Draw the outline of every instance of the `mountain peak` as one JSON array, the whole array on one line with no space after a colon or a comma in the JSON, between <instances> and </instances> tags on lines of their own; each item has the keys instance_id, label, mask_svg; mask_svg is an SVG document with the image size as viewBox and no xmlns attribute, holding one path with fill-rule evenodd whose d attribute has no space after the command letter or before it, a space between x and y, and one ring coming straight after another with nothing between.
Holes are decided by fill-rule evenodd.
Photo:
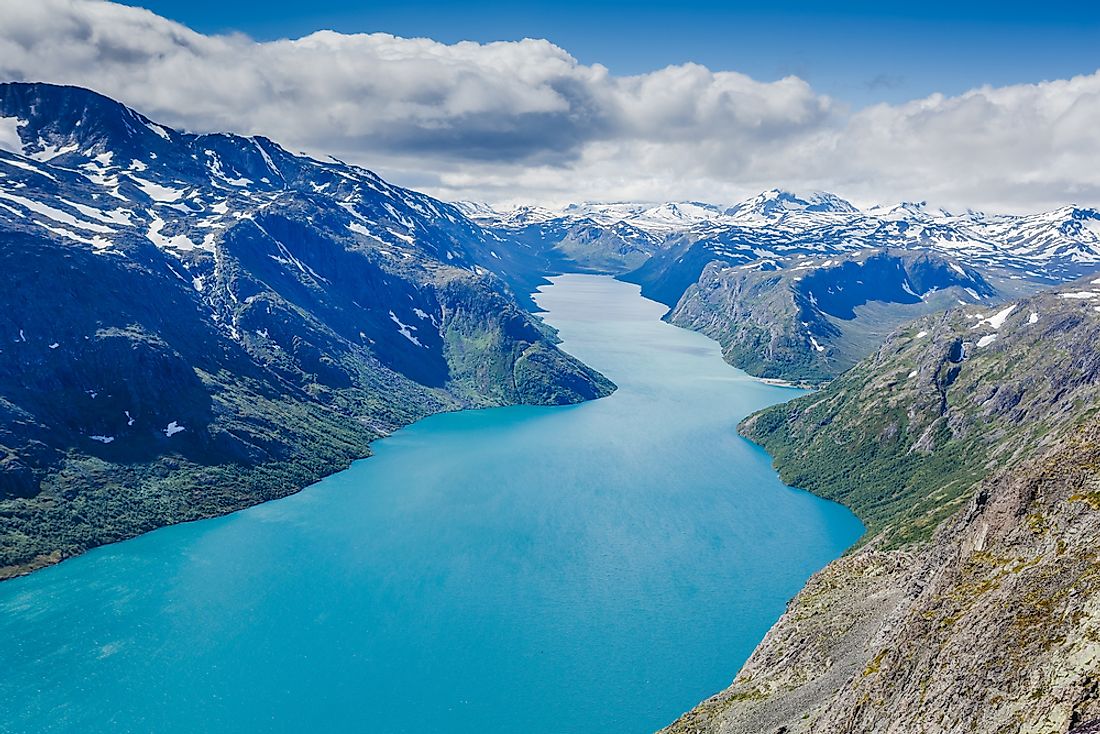
<instances>
[{"instance_id":1,"label":"mountain peak","mask_svg":"<svg viewBox=\"0 0 1100 734\"><path fill-rule=\"evenodd\" d=\"M490 205L484 202L464 200L459 200L451 203L465 216L472 219L495 219L501 217L501 212Z\"/></svg>"},{"instance_id":2,"label":"mountain peak","mask_svg":"<svg viewBox=\"0 0 1100 734\"><path fill-rule=\"evenodd\" d=\"M102 152L159 151L169 144L180 133L155 123L121 103L88 89L43 83L0 82L0 118L7 120L8 134L2 138L4 147L13 152L44 161L65 153L80 153L89 159Z\"/></svg>"},{"instance_id":3,"label":"mountain peak","mask_svg":"<svg viewBox=\"0 0 1100 734\"><path fill-rule=\"evenodd\" d=\"M739 218L775 220L792 213L810 212L816 213L855 214L860 210L846 200L831 193L818 191L800 193L774 188L763 192L726 210L725 214Z\"/></svg>"},{"instance_id":4,"label":"mountain peak","mask_svg":"<svg viewBox=\"0 0 1100 734\"><path fill-rule=\"evenodd\" d=\"M892 220L905 219L928 220L937 220L954 217L952 213L942 208L931 208L926 200L919 201L903 201L896 204L881 204L873 206L866 210L866 214L879 219ZM968 211L968 216L972 219L981 215Z\"/></svg>"}]
</instances>

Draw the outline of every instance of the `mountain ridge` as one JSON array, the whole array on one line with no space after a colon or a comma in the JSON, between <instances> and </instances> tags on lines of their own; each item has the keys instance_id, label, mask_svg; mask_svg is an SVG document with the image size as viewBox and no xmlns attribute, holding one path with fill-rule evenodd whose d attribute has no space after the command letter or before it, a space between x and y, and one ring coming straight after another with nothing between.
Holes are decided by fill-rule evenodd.
<instances>
[{"instance_id":1,"label":"mountain ridge","mask_svg":"<svg viewBox=\"0 0 1100 734\"><path fill-rule=\"evenodd\" d=\"M666 318L689 328L699 328L721 340L731 332L730 319L755 304L725 303L725 316L718 315L718 304L708 303L709 316L699 319L699 295L715 287L714 273L726 269L772 267L787 271L792 282L804 263L834 259L855 260L868 251L940 258L958 268L976 271L995 288L992 292L966 291L960 300L1010 298L1071 280L1100 266L1100 211L1074 205L1036 214L989 215L971 210L958 215L917 201L862 209L829 192L794 193L773 188L729 207L696 202L575 204L555 210L522 206L502 214L485 205L469 207L472 218L502 236L519 239L551 258L561 259L557 267L608 273L641 286L643 295L670 307ZM890 328L918 314L919 310L900 311L878 305L856 320L854 329L841 329L835 345L843 358L831 365L822 364L815 344L803 338L800 351L784 347L782 356L759 358L724 343L728 362L754 375L818 385L869 353ZM890 296L870 299L879 304L890 304ZM757 343L768 356L775 351ZM933 305L948 306L942 297ZM832 288L852 286L838 281Z\"/></svg>"},{"instance_id":2,"label":"mountain ridge","mask_svg":"<svg viewBox=\"0 0 1100 734\"><path fill-rule=\"evenodd\" d=\"M769 259L733 267L711 263L666 318L672 324L700 331L720 342L726 360L756 376L818 386L846 370L872 350L897 326L924 313L947 309L959 303L978 303L999 298L1001 293L976 270L930 251L916 252L881 249L825 258Z\"/></svg>"},{"instance_id":3,"label":"mountain ridge","mask_svg":"<svg viewBox=\"0 0 1100 734\"><path fill-rule=\"evenodd\" d=\"M1007 261L1025 254L1070 258L1075 254L1094 265L1100 252L1100 212L1094 207L1068 204L1047 212L1020 215L983 213L969 210L962 214L929 209L926 202L901 202L891 205L876 205L861 209L836 194L818 191L800 194L779 189L771 189L729 206L703 202L591 202L555 208L523 205L504 212L484 203L462 202L459 206L473 219L491 228L515 229L535 224L563 226L587 220L603 225L628 224L656 237L688 238L693 242L732 236L731 230L740 230L741 235L758 228L775 229L771 244L806 243L806 234L812 231L826 248L832 240L861 237L865 245L942 247L945 254L966 255L958 249L971 249L971 256L998 250ZM1008 246L1014 243L1038 243L1029 252L1013 253ZM1080 245L1080 252L1059 252L1057 246L1068 247ZM1054 242L1059 236L1081 238L1079 242ZM830 246L842 248L843 241Z\"/></svg>"},{"instance_id":4,"label":"mountain ridge","mask_svg":"<svg viewBox=\"0 0 1100 734\"><path fill-rule=\"evenodd\" d=\"M365 168L295 156L265 138L178 133L86 89L37 84L0 84L0 118L9 120L0 157L0 253L6 286L0 298L0 414L0 577L15 575L165 524L215 515L290 493L369 454L369 442L432 412L515 403L562 404L600 397L614 388L606 379L557 349L553 333L519 306L508 270L533 278L522 248L508 248L449 205L387 183Z\"/></svg>"}]
</instances>

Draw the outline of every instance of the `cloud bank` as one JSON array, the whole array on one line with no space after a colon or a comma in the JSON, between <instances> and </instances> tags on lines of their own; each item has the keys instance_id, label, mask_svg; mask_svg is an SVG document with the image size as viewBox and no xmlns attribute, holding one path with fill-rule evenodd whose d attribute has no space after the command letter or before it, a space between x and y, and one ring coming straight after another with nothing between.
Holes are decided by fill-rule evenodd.
<instances>
[{"instance_id":1,"label":"cloud bank","mask_svg":"<svg viewBox=\"0 0 1100 734\"><path fill-rule=\"evenodd\" d=\"M337 156L370 167L389 179L450 199L479 199L497 203L693 199L727 202L772 186L831 190L863 203L924 197L956 207L1032 210L1070 202L1100 204L1100 73L1036 84L976 89L954 98L937 95L900 105L877 105L857 111L816 92L797 76L765 83L737 73L687 63L635 76L616 76L600 65L584 65L548 41L443 44L431 40L320 31L299 39L259 42L242 35L204 35L142 9L93 0L0 0L0 79L80 84L118 99L154 119L186 130L265 134L292 149Z\"/></svg>"}]
</instances>

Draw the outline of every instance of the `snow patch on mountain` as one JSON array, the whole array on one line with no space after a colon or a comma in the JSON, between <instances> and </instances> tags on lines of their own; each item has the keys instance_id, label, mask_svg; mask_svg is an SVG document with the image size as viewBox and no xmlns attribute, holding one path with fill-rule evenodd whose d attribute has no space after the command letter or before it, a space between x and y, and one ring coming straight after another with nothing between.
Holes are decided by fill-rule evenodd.
<instances>
[{"instance_id":1,"label":"snow patch on mountain","mask_svg":"<svg viewBox=\"0 0 1100 734\"><path fill-rule=\"evenodd\" d=\"M163 203L178 201L185 193L183 190L161 184L138 177L131 174L129 177L142 192L151 199L156 202Z\"/></svg>"},{"instance_id":2,"label":"snow patch on mountain","mask_svg":"<svg viewBox=\"0 0 1100 734\"><path fill-rule=\"evenodd\" d=\"M23 145L18 129L24 122L18 118L14 117L10 117L0 116L0 149L22 155L24 150Z\"/></svg>"},{"instance_id":3,"label":"snow patch on mountain","mask_svg":"<svg viewBox=\"0 0 1100 734\"><path fill-rule=\"evenodd\" d=\"M984 324L988 324L992 328L996 330L1002 326L1008 317L1016 308L1018 304L1011 304L1000 311L979 321L974 328L976 328Z\"/></svg>"},{"instance_id":4,"label":"snow patch on mountain","mask_svg":"<svg viewBox=\"0 0 1100 734\"><path fill-rule=\"evenodd\" d=\"M421 347L425 347L413 333L418 327L403 323L391 309L389 312L390 319L396 324L401 335L417 346Z\"/></svg>"},{"instance_id":5,"label":"snow patch on mountain","mask_svg":"<svg viewBox=\"0 0 1100 734\"><path fill-rule=\"evenodd\" d=\"M0 157L0 163L1 163L28 171L47 178L53 181L58 181L53 174L39 166L31 164L28 160L16 158L12 158Z\"/></svg>"}]
</instances>

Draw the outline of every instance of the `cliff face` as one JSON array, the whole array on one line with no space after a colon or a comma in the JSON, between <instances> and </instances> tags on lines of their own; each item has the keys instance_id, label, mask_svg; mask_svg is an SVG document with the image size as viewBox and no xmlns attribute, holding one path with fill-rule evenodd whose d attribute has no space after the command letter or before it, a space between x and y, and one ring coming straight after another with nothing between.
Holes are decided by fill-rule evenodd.
<instances>
[{"instance_id":1,"label":"cliff face","mask_svg":"<svg viewBox=\"0 0 1100 734\"><path fill-rule=\"evenodd\" d=\"M903 329L873 356L825 390L749 418L742 431L770 448L777 445L776 464L788 477L800 461L799 476L849 503L868 523L869 535L858 549L819 572L793 601L728 688L673 723L668 732L1070 732L1100 718L1100 397L1096 352L1100 286L1088 281L1027 300L1000 318L957 312ZM850 449L838 438L861 433L878 448L865 462L873 471L861 473L843 457ZM872 480L887 465L896 471L887 483ZM911 464L898 458L912 453L924 459ZM839 457L840 468L830 467L828 456ZM941 506L956 509L941 521ZM905 388L918 378L928 385Z\"/></svg>"}]
</instances>

